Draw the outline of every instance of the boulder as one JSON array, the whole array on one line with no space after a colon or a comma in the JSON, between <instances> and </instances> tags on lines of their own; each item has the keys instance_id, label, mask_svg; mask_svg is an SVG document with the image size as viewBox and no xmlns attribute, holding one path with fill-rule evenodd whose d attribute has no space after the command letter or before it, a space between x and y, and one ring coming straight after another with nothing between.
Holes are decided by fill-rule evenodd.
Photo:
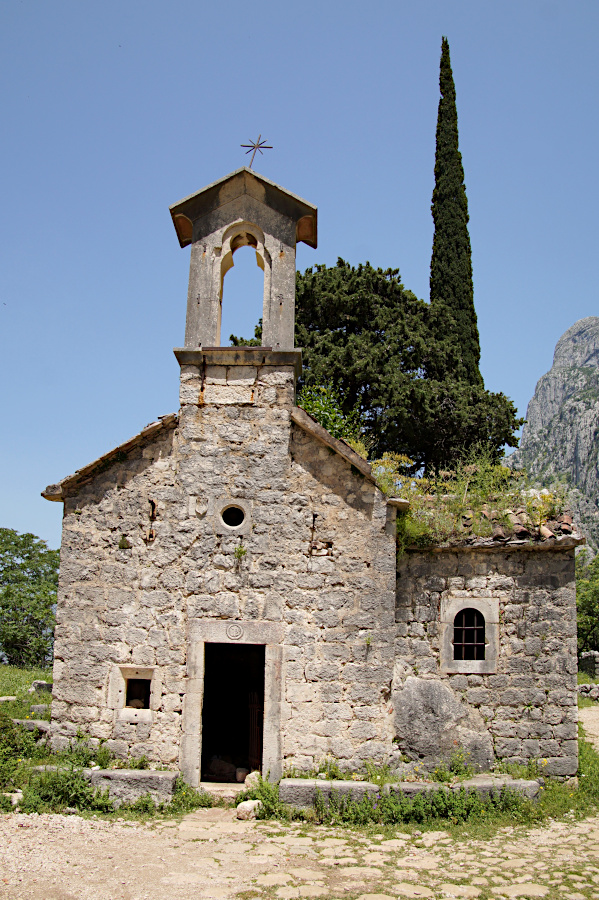
<instances>
[{"instance_id":1,"label":"boulder","mask_svg":"<svg viewBox=\"0 0 599 900\"><path fill-rule=\"evenodd\" d=\"M34 680L31 687L29 688L28 693L33 693L36 691L44 691L50 693L52 693L53 686L52 682L48 682L43 680Z\"/></svg>"},{"instance_id":2,"label":"boulder","mask_svg":"<svg viewBox=\"0 0 599 900\"><path fill-rule=\"evenodd\" d=\"M455 751L464 751L467 763L479 771L488 771L494 762L493 743L480 713L465 702L445 683L410 676L393 695L396 740L401 751L412 759L419 759L425 769L432 769L441 762L449 763Z\"/></svg>"},{"instance_id":3,"label":"boulder","mask_svg":"<svg viewBox=\"0 0 599 900\"><path fill-rule=\"evenodd\" d=\"M50 729L50 722L45 720L27 719L12 719L13 723L22 726L28 731L38 731L46 735Z\"/></svg>"},{"instance_id":4,"label":"boulder","mask_svg":"<svg viewBox=\"0 0 599 900\"><path fill-rule=\"evenodd\" d=\"M261 780L261 776L260 772L256 771L251 771L246 777L244 782L246 789L251 790L256 789L259 785Z\"/></svg>"}]
</instances>

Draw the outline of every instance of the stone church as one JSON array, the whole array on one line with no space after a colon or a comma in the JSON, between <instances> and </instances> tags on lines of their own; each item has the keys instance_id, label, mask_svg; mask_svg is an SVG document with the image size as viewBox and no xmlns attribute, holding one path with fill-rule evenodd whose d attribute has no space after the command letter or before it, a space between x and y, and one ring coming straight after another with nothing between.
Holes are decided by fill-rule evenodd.
<instances>
[{"instance_id":1,"label":"stone church","mask_svg":"<svg viewBox=\"0 0 599 900\"><path fill-rule=\"evenodd\" d=\"M317 208L250 169L242 168L172 206L171 215L180 246L192 246L184 348L174 350L181 369L179 412L160 418L128 441L43 492L45 498L64 503L51 730L54 747L62 747L80 730L122 757L146 755L152 761L179 769L188 783L236 777L236 769L257 769L277 780L286 770L307 771L328 755L347 771L361 770L366 760L395 767L409 758L430 766L462 749L476 768L488 769L498 757L518 762L543 757L547 773L564 776L577 772L574 535L538 544L516 541L409 551L396 561L396 514L408 501L387 498L377 487L369 464L294 404L303 355L294 345L295 255L297 241L317 246ZM223 282L237 248L250 245L264 274L263 347L220 347Z\"/></svg>"}]
</instances>

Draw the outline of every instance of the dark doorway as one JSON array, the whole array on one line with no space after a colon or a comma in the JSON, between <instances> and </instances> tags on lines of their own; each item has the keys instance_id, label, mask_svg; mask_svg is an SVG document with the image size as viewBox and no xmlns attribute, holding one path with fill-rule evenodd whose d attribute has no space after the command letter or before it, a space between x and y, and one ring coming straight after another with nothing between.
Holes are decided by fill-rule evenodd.
<instances>
[{"instance_id":1,"label":"dark doorway","mask_svg":"<svg viewBox=\"0 0 599 900\"><path fill-rule=\"evenodd\" d=\"M202 781L236 781L236 768L261 769L263 724L265 645L206 643L202 724Z\"/></svg>"}]
</instances>

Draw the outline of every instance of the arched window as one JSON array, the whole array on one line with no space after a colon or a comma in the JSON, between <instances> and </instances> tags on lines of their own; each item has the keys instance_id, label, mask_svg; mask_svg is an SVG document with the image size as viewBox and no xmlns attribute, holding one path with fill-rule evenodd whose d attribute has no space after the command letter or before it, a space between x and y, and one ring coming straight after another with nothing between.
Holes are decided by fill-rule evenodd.
<instances>
[{"instance_id":1,"label":"arched window","mask_svg":"<svg viewBox=\"0 0 599 900\"><path fill-rule=\"evenodd\" d=\"M454 619L453 656L454 660L485 660L485 618L481 612L472 608L459 610Z\"/></svg>"}]
</instances>

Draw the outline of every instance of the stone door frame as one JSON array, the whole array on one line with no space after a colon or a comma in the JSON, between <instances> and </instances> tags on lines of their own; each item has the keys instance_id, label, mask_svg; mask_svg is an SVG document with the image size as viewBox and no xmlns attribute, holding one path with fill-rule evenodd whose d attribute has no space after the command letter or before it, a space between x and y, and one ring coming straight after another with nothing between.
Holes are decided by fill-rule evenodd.
<instances>
[{"instance_id":1,"label":"stone door frame","mask_svg":"<svg viewBox=\"0 0 599 900\"><path fill-rule=\"evenodd\" d=\"M262 770L263 776L277 782L282 776L282 753L281 730L283 692L283 677L282 667L283 653L282 642L283 628L281 624L272 622L205 619L190 624L187 652L187 668L186 691L183 704L183 733L180 752L180 770L185 781L194 788L199 786L201 775L202 729L202 712L204 687L205 643L254 644L265 646L263 743Z\"/></svg>"}]
</instances>

